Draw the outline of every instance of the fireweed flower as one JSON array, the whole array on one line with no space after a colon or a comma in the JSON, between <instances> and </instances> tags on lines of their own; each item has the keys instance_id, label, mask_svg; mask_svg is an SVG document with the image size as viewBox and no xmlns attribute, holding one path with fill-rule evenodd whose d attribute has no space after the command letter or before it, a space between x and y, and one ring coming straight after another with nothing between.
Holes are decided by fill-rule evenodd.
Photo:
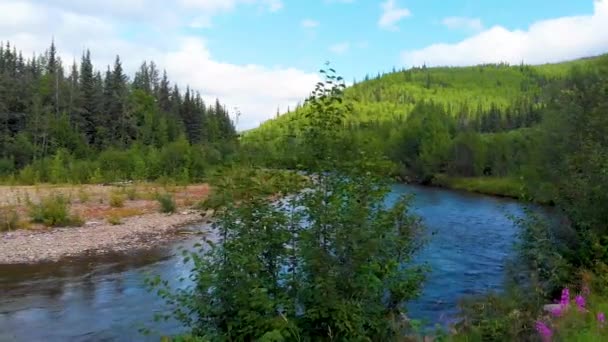
<instances>
[{"instance_id":1,"label":"fireweed flower","mask_svg":"<svg viewBox=\"0 0 608 342\"><path fill-rule=\"evenodd\" d=\"M575 302L578 307L579 311L584 311L585 309L585 299L583 296L579 295L578 294L575 298Z\"/></svg>"},{"instance_id":2,"label":"fireweed flower","mask_svg":"<svg viewBox=\"0 0 608 342\"><path fill-rule=\"evenodd\" d=\"M601 327L603 327L605 323L606 317L605 319L605 314L603 312L599 312L598 314L597 312L597 320L599 323Z\"/></svg>"},{"instance_id":3,"label":"fireweed flower","mask_svg":"<svg viewBox=\"0 0 608 342\"><path fill-rule=\"evenodd\" d=\"M553 308L550 313L556 317L560 317L562 315L563 311L563 307L561 304L559 307Z\"/></svg>"},{"instance_id":4,"label":"fireweed flower","mask_svg":"<svg viewBox=\"0 0 608 342\"><path fill-rule=\"evenodd\" d=\"M563 307L568 305L570 300L570 295L569 290L568 288L564 288L562 291L560 303L562 306Z\"/></svg>"},{"instance_id":5,"label":"fireweed flower","mask_svg":"<svg viewBox=\"0 0 608 342\"><path fill-rule=\"evenodd\" d=\"M553 334L552 330L543 322L541 321L537 321L535 325L535 327L537 331L540 335L542 339L543 342L550 342Z\"/></svg>"}]
</instances>

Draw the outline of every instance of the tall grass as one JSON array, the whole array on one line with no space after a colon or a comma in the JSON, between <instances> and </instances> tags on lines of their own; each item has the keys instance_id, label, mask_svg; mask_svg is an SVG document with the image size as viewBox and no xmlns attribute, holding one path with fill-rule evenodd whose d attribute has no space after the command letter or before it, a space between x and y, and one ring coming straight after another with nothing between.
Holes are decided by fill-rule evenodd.
<instances>
[{"instance_id":1,"label":"tall grass","mask_svg":"<svg viewBox=\"0 0 608 342\"><path fill-rule=\"evenodd\" d=\"M39 203L30 203L29 208L29 215L33 223L40 223L50 227L71 226L79 226L83 224L83 219L75 215L71 215L69 210L70 202L64 195L58 194L54 194L41 199Z\"/></svg>"},{"instance_id":2,"label":"tall grass","mask_svg":"<svg viewBox=\"0 0 608 342\"><path fill-rule=\"evenodd\" d=\"M0 231L10 231L18 229L21 226L19 225L20 221L19 214L14 206L8 206L4 207L0 207Z\"/></svg>"}]
</instances>

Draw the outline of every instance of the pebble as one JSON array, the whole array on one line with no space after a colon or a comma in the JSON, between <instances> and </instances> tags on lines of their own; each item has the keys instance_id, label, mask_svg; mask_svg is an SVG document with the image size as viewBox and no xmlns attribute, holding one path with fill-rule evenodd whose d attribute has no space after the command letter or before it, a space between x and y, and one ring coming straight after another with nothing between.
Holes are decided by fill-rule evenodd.
<instances>
[{"instance_id":1,"label":"pebble","mask_svg":"<svg viewBox=\"0 0 608 342\"><path fill-rule=\"evenodd\" d=\"M87 253L97 253L118 252L151 247L165 241L179 236L173 233L182 226L204 221L199 213L193 212L180 215L167 215L159 213L148 214L124 219L123 224L115 226L98 222L87 222L84 227L76 228L66 228L45 230L37 233L25 230L10 232L0 233L0 264L14 264L35 263L49 261L56 261L64 257L80 255Z\"/></svg>"}]
</instances>

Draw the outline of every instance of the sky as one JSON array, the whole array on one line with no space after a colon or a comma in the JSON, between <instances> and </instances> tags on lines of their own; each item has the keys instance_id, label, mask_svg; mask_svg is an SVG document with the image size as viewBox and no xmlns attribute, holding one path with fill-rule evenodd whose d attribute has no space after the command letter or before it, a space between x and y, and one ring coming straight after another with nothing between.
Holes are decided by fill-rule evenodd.
<instances>
[{"instance_id":1,"label":"sky","mask_svg":"<svg viewBox=\"0 0 608 342\"><path fill-rule=\"evenodd\" d=\"M27 55L45 52L53 38L65 63L78 62L84 49L90 49L95 66L103 71L119 53L130 76L144 60L153 60L168 72L170 80L197 90L208 100L218 98L233 112L241 112L237 125L240 130L251 128L304 100L319 80L318 70L328 61L348 81L400 67L448 65L456 66L498 62L539 64L566 60L608 52L608 0L261 0L44 0L0 0L0 40L11 42Z\"/></svg>"}]
</instances>

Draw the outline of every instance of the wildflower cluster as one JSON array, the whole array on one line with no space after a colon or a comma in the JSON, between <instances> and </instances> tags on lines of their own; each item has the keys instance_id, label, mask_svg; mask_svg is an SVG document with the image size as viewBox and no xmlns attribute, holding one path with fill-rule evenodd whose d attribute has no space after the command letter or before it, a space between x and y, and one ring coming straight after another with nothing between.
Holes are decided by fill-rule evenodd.
<instances>
[{"instance_id":1,"label":"wildflower cluster","mask_svg":"<svg viewBox=\"0 0 608 342\"><path fill-rule=\"evenodd\" d=\"M562 291L559 303L551 308L550 311L552 317L538 320L535 323L535 328L540 337L543 342L548 342L552 341L553 336L558 332L559 320L564 318L565 314L569 312L571 307L576 307L576 312L584 315L591 312L587 305L591 292L587 286L583 286L581 293L576 295L572 301L569 288L564 288ZM595 326L601 330L604 328L606 320L604 312L596 312L595 317Z\"/></svg>"}]
</instances>

